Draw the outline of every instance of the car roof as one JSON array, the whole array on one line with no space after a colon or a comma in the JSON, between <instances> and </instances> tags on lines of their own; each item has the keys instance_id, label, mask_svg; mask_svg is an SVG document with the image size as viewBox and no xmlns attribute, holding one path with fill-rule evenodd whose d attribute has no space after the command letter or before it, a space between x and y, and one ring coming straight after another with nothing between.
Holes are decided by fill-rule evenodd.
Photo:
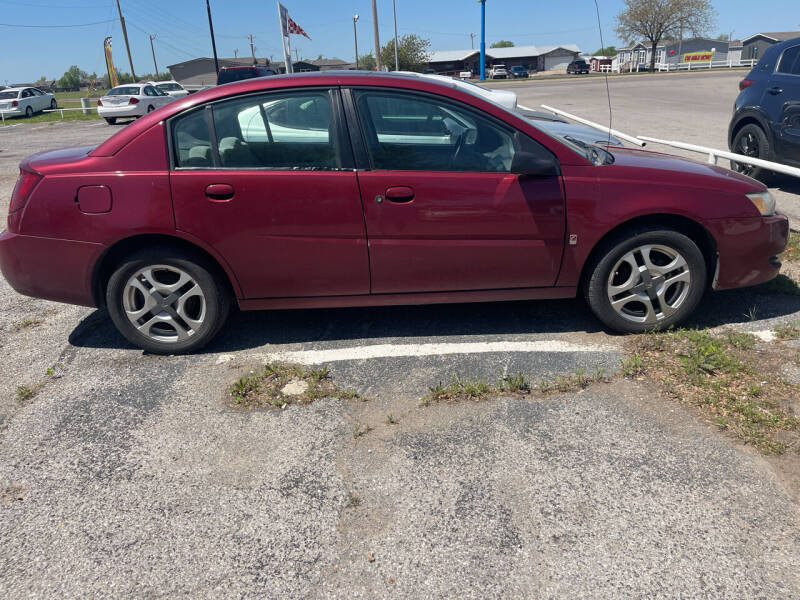
<instances>
[{"instance_id":1,"label":"car roof","mask_svg":"<svg viewBox=\"0 0 800 600\"><path fill-rule=\"evenodd\" d=\"M8 87L1 90L0 91L6 92L11 91L21 91L27 89L29 89L33 86L26 86L22 87Z\"/></svg>"}]
</instances>

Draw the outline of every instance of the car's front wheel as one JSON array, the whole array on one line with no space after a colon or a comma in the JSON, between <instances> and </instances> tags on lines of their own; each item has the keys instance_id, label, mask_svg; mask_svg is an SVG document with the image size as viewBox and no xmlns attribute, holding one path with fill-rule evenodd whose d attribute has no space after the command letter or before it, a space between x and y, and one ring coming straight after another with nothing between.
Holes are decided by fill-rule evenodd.
<instances>
[{"instance_id":1,"label":"car's front wheel","mask_svg":"<svg viewBox=\"0 0 800 600\"><path fill-rule=\"evenodd\" d=\"M228 290L214 268L202 258L191 253L167 248L142 249L128 257L113 271L106 289L106 302L112 320L123 336L135 345L149 352L160 354L172 354L192 352L201 348L213 338L225 322L229 311L230 301Z\"/></svg>"},{"instance_id":2,"label":"car's front wheel","mask_svg":"<svg viewBox=\"0 0 800 600\"><path fill-rule=\"evenodd\" d=\"M751 123L744 126L735 135L732 147L734 153L765 160L770 160L771 149L767 136L759 126ZM739 162L731 161L731 168L738 172L763 182L768 181L773 174L773 172L763 168Z\"/></svg>"},{"instance_id":3,"label":"car's front wheel","mask_svg":"<svg viewBox=\"0 0 800 600\"><path fill-rule=\"evenodd\" d=\"M693 312L705 292L707 280L706 262L701 250L692 239L675 230L652 227L630 231L604 244L588 267L583 287L585 297L591 309L604 324L618 332L637 333L667 328L680 322Z\"/></svg>"},{"instance_id":4,"label":"car's front wheel","mask_svg":"<svg viewBox=\"0 0 800 600\"><path fill-rule=\"evenodd\" d=\"M54 99L52 99L50 105L50 109L53 110L57 109L57 101Z\"/></svg>"}]
</instances>

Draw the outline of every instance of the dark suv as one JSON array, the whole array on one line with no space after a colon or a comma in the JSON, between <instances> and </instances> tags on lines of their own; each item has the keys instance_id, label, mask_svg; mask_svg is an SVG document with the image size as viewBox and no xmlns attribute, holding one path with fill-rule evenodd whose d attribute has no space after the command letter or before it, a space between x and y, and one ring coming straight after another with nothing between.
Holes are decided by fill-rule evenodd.
<instances>
[{"instance_id":1,"label":"dark suv","mask_svg":"<svg viewBox=\"0 0 800 600\"><path fill-rule=\"evenodd\" d=\"M567 68L567 74L588 74L590 70L588 63L584 60L581 59L570 62Z\"/></svg>"},{"instance_id":2,"label":"dark suv","mask_svg":"<svg viewBox=\"0 0 800 600\"><path fill-rule=\"evenodd\" d=\"M248 66L223 67L219 70L217 80L217 85L219 85L247 79L272 75L276 75L276 71L269 67L261 65L252 65Z\"/></svg>"},{"instance_id":3,"label":"dark suv","mask_svg":"<svg viewBox=\"0 0 800 600\"><path fill-rule=\"evenodd\" d=\"M735 153L800 167L800 38L795 38L768 47L757 64L739 84L740 92L734 104L734 113L729 127L728 142L730 150ZM732 168L752 177L764 181L773 173L766 169L739 163L732 163Z\"/></svg>"},{"instance_id":4,"label":"dark suv","mask_svg":"<svg viewBox=\"0 0 800 600\"><path fill-rule=\"evenodd\" d=\"M514 78L528 78L529 74L527 70L523 66L517 65L509 68L508 73Z\"/></svg>"}]
</instances>

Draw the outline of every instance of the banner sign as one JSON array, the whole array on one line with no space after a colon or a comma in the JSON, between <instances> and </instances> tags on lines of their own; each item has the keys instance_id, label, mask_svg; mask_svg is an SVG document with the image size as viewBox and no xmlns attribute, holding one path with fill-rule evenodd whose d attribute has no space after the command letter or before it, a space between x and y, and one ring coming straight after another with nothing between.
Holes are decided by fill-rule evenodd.
<instances>
[{"instance_id":1,"label":"banner sign","mask_svg":"<svg viewBox=\"0 0 800 600\"><path fill-rule=\"evenodd\" d=\"M684 53L683 58L683 63L696 62L709 62L713 60L713 52L709 51L701 51L699 52Z\"/></svg>"},{"instance_id":2,"label":"banner sign","mask_svg":"<svg viewBox=\"0 0 800 600\"><path fill-rule=\"evenodd\" d=\"M105 37L104 44L104 50L109 79L109 88L117 87L119 84L116 70L113 63L112 54L112 37Z\"/></svg>"}]
</instances>

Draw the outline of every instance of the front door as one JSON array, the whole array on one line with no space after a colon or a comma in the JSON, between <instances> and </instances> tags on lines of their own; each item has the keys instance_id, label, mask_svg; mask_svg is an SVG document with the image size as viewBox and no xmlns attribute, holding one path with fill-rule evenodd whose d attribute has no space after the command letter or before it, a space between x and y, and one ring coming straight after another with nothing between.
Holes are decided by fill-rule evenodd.
<instances>
[{"instance_id":1,"label":"front door","mask_svg":"<svg viewBox=\"0 0 800 600\"><path fill-rule=\"evenodd\" d=\"M517 143L512 129L460 104L435 97L399 91L353 90L352 95L372 168L358 172L368 237L373 293L432 292L501 289L554 286L563 250L565 219L562 186L559 176L537 179L522 179L509 172ZM553 155L529 138L528 143L547 156Z\"/></svg>"},{"instance_id":2,"label":"front door","mask_svg":"<svg viewBox=\"0 0 800 600\"><path fill-rule=\"evenodd\" d=\"M777 162L788 162L800 164L800 44L785 50L779 61L777 69L770 78L762 99L762 106L769 116L772 123L775 155Z\"/></svg>"},{"instance_id":3,"label":"front door","mask_svg":"<svg viewBox=\"0 0 800 600\"><path fill-rule=\"evenodd\" d=\"M246 298L296 297L369 294L369 270L365 232L357 179L352 166L352 155L338 113L340 102L338 90L311 88L299 91L266 93L238 97L201 107L170 122L173 168L170 175L177 228L205 241L222 255L237 276Z\"/></svg>"}]
</instances>

